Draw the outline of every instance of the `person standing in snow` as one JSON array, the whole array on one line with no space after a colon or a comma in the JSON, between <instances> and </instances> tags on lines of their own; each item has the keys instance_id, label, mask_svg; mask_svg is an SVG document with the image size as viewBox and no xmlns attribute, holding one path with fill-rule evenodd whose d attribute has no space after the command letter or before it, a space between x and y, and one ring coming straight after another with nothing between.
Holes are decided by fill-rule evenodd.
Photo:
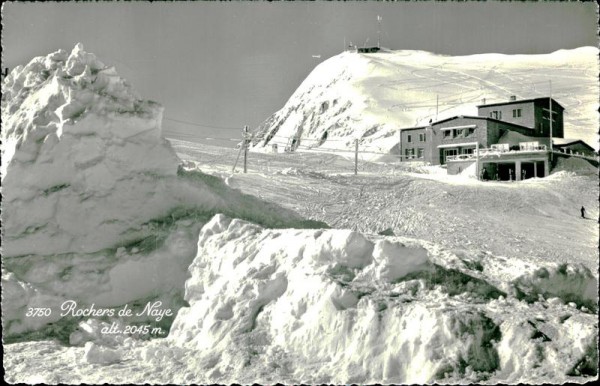
<instances>
[{"instance_id":1,"label":"person standing in snow","mask_svg":"<svg viewBox=\"0 0 600 386\"><path fill-rule=\"evenodd\" d=\"M585 218L585 209L583 205L581 208L581 217L584 218Z\"/></svg>"},{"instance_id":2,"label":"person standing in snow","mask_svg":"<svg viewBox=\"0 0 600 386\"><path fill-rule=\"evenodd\" d=\"M486 168L483 168L482 172L481 179L485 181L486 180L488 180L488 173Z\"/></svg>"}]
</instances>

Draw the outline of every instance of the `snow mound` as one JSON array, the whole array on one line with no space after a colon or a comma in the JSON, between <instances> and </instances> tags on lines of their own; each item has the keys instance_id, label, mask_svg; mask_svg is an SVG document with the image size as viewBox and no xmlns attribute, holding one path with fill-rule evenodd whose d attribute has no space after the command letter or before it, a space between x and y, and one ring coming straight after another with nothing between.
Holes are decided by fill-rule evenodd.
<instances>
[{"instance_id":1,"label":"snow mound","mask_svg":"<svg viewBox=\"0 0 600 386\"><path fill-rule=\"evenodd\" d=\"M129 221L137 216L142 223L160 214L163 210L153 194L158 181L176 175L179 161L167 141L161 137L162 107L154 102L141 100L124 80L78 44L69 55L61 50L47 56L33 59L28 65L15 68L3 83L2 113L4 125L2 135L2 171L5 243L3 254L7 256L72 252L94 252L115 242L133 225Z\"/></svg>"},{"instance_id":2,"label":"snow mound","mask_svg":"<svg viewBox=\"0 0 600 386\"><path fill-rule=\"evenodd\" d=\"M423 302L413 302L413 297L424 285L422 280L407 279L435 269L425 248L384 239L373 241L356 232L341 230L269 230L238 220L216 215L200 233L198 255L190 267L191 277L186 283L186 299L190 306L179 311L168 338L175 343L220 358L211 370L216 379L227 382L251 380L241 374L255 366L267 365L271 361L277 362L291 379L304 382L371 382L376 380L390 382L426 382L447 373L460 373L461 361L468 361L476 371L492 371L497 365L498 359L491 342L498 338L498 327L478 310L451 311L429 306L434 297Z\"/></svg>"},{"instance_id":3,"label":"snow mound","mask_svg":"<svg viewBox=\"0 0 600 386\"><path fill-rule=\"evenodd\" d=\"M572 172L577 174L586 175L598 175L598 168L593 166L590 162L580 158L574 157L570 157L566 158L562 157L557 160L557 164L553 170L553 172Z\"/></svg>"},{"instance_id":4,"label":"snow mound","mask_svg":"<svg viewBox=\"0 0 600 386\"><path fill-rule=\"evenodd\" d=\"M123 355L119 350L117 350L101 346L98 345L92 342L87 342L85 345L85 349L83 358L86 363L91 364L100 364L105 365L112 364L120 362Z\"/></svg>"},{"instance_id":5,"label":"snow mound","mask_svg":"<svg viewBox=\"0 0 600 386\"><path fill-rule=\"evenodd\" d=\"M76 300L80 306L115 307L129 302L158 299L175 312L179 306L188 266L196 251L197 234L204 223L218 212L256 222L269 227L293 227L316 226L293 213L227 187L223 181L197 171L185 171L168 141L161 137L162 106L154 102L142 100L125 80L78 44L70 53L60 50L49 55L35 58L28 65L15 67L2 84L2 119L3 251L3 324L5 335L16 335L54 324L53 330L61 330L65 341L79 320L75 318L60 322L60 304L66 300ZM30 307L49 307L51 316L25 317Z\"/></svg>"},{"instance_id":6,"label":"snow mound","mask_svg":"<svg viewBox=\"0 0 600 386\"><path fill-rule=\"evenodd\" d=\"M585 307L595 312L598 308L598 281L589 270L582 266L576 265L556 264L556 267L543 267L538 269L533 272L521 276L513 282L519 298L532 302L537 300L540 296L544 298L557 298L566 303L574 303L580 307Z\"/></svg>"},{"instance_id":7,"label":"snow mound","mask_svg":"<svg viewBox=\"0 0 600 386\"><path fill-rule=\"evenodd\" d=\"M485 273L485 265L469 264L474 270L457 268L469 260L417 242L393 237L371 236L344 230L268 230L246 222L217 215L200 232L198 254L191 266L185 294L189 307L181 308L173 324L167 342L152 346L152 359L158 363L175 347L193 352L195 357L189 368L200 366L198 375L204 382L231 383L264 382L305 383L420 383L437 381L463 381L543 379L545 373L535 369L554 369L560 376L583 366L578 363L594 352L587 345L598 337L592 314L582 313L554 297L570 285L566 282L553 292L546 291L549 301L544 304L516 298L490 284L494 278ZM592 275L582 267L580 272L570 266L563 269L579 277ZM569 291L586 293L589 282ZM519 284L524 293L534 297L540 290L529 290Z\"/></svg>"},{"instance_id":8,"label":"snow mound","mask_svg":"<svg viewBox=\"0 0 600 386\"><path fill-rule=\"evenodd\" d=\"M428 242L397 237L367 235L345 230L270 230L242 220L216 215L204 226L197 239L198 250L185 285L186 306L180 309L167 339L142 340L104 338L98 331L109 324L103 321L85 320L71 336L71 343L85 347L62 347L56 341L26 342L6 345L5 370L12 383L32 379L19 369L37 364L39 379L56 380L60 370L76 361L83 365L70 382L117 383L316 384L405 384L414 383L465 384L527 384L583 382L597 376L598 319L588 307L594 302L589 289L594 285L593 274L585 267L547 263L539 265L486 253L459 249L449 251ZM44 353L45 362L39 363L39 352Z\"/></svg>"}]
</instances>

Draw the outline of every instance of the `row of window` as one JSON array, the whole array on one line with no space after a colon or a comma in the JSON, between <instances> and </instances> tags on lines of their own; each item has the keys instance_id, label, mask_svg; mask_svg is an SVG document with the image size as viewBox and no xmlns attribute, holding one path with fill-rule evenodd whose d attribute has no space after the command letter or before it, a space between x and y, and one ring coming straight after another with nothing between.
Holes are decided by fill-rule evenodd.
<instances>
[{"instance_id":1,"label":"row of window","mask_svg":"<svg viewBox=\"0 0 600 386\"><path fill-rule=\"evenodd\" d=\"M462 138L469 137L473 135L475 131L475 128L468 128L464 129L458 129L446 130L442 131L443 133L443 139Z\"/></svg>"},{"instance_id":2,"label":"row of window","mask_svg":"<svg viewBox=\"0 0 600 386\"><path fill-rule=\"evenodd\" d=\"M417 148L416 151L416 158L415 155L415 149L413 148L408 148L410 149L405 149L405 157L406 159L423 158L424 156L424 148Z\"/></svg>"},{"instance_id":3,"label":"row of window","mask_svg":"<svg viewBox=\"0 0 600 386\"><path fill-rule=\"evenodd\" d=\"M498 111L491 111L490 114L490 118L492 118L500 120L502 119L502 111L496 110ZM513 108L512 113L513 118L517 118L522 117L522 109L514 109Z\"/></svg>"},{"instance_id":4,"label":"row of window","mask_svg":"<svg viewBox=\"0 0 600 386\"><path fill-rule=\"evenodd\" d=\"M459 153L458 149L444 149L444 154L445 158L459 155ZM460 154L463 155L470 155L474 154L475 150L474 148L461 148L460 150Z\"/></svg>"},{"instance_id":5,"label":"row of window","mask_svg":"<svg viewBox=\"0 0 600 386\"><path fill-rule=\"evenodd\" d=\"M420 133L419 135L418 133L419 142L426 142L426 134L424 133ZM407 136L407 142L410 143L412 142L412 135L410 134L408 135Z\"/></svg>"},{"instance_id":6,"label":"row of window","mask_svg":"<svg viewBox=\"0 0 600 386\"><path fill-rule=\"evenodd\" d=\"M501 120L502 118L502 111L491 111L490 113L490 117L496 119Z\"/></svg>"}]
</instances>

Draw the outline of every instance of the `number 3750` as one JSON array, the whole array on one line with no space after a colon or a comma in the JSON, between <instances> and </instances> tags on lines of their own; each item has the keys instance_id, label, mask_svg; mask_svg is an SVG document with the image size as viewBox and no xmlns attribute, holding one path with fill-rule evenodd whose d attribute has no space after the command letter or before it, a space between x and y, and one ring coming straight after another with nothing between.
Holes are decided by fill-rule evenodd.
<instances>
[{"instance_id":1,"label":"number 3750","mask_svg":"<svg viewBox=\"0 0 600 386\"><path fill-rule=\"evenodd\" d=\"M33 308L29 307L25 317L46 317L51 315L51 309L49 308L41 308L35 307Z\"/></svg>"}]
</instances>

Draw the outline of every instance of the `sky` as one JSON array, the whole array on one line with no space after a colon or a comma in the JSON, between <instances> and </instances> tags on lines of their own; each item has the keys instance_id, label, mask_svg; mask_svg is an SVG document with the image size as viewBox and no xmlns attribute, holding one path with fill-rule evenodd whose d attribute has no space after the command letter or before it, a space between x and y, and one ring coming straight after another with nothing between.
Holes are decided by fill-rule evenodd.
<instances>
[{"instance_id":1,"label":"sky","mask_svg":"<svg viewBox=\"0 0 600 386\"><path fill-rule=\"evenodd\" d=\"M303 2L200 2L120 2L4 3L2 7L2 69L26 63L35 56L45 55L61 48L69 51L79 42L106 64L115 66L119 74L130 82L143 98L157 101L165 107L163 127L165 136L232 147L237 142L205 139L210 138L236 139L240 137L244 124L253 129L282 107L295 90L317 64L343 51L345 44L376 45L378 36L377 15L381 16L381 45L394 50L415 49L450 55L464 55L481 53L538 54L586 46L598 46L597 27L597 8L595 2L390 2Z\"/></svg>"}]
</instances>

